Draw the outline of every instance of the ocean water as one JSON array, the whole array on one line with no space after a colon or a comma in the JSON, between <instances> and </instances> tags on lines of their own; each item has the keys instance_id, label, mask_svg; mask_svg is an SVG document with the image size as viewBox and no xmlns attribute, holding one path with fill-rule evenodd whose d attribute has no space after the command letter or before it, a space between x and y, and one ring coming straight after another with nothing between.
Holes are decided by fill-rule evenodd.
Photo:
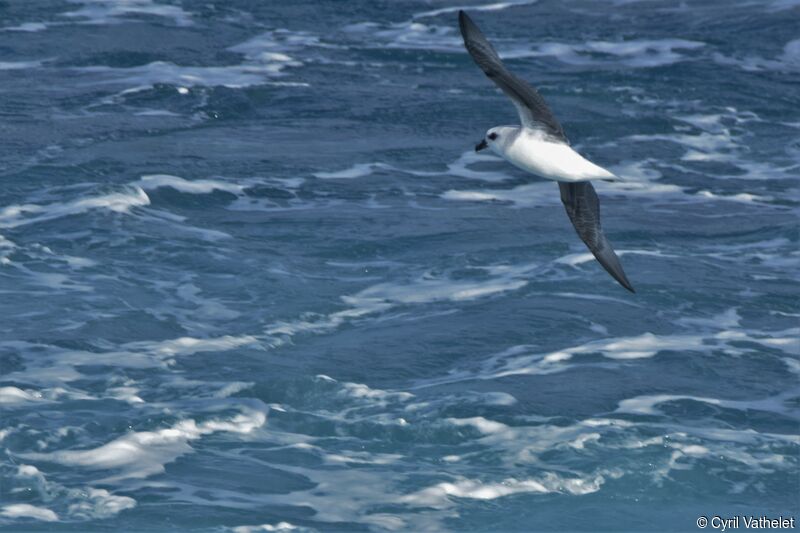
<instances>
[{"instance_id":1,"label":"ocean water","mask_svg":"<svg viewBox=\"0 0 800 533\"><path fill-rule=\"evenodd\" d=\"M697 530L697 517L800 516L800 244L800 2L793 0L507 0L502 2L175 0L5 0L0 8L0 528L7 531L592 531ZM591 259L563 211L556 187L472 148L488 128L517 121L514 109L473 64L462 48L455 16L465 6L515 72L539 87L578 149L625 180L598 184L606 231L638 293L625 292Z\"/></svg>"}]
</instances>

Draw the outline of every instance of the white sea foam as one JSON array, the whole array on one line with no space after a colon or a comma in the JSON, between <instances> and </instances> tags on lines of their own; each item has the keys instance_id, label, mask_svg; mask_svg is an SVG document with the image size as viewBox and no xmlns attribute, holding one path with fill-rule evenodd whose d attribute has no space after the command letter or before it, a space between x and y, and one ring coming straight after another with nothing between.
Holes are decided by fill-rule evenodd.
<instances>
[{"instance_id":1,"label":"white sea foam","mask_svg":"<svg viewBox=\"0 0 800 533\"><path fill-rule=\"evenodd\" d=\"M581 264L594 261L594 257L591 253L585 252L587 253L575 253L560 257L554 261L555 263L564 264L574 267L576 267ZM659 250L638 250L634 249L630 250L622 249L616 251L617 255L621 256L629 254L662 257L679 257L675 255L663 253Z\"/></svg>"},{"instance_id":2,"label":"white sea foam","mask_svg":"<svg viewBox=\"0 0 800 533\"><path fill-rule=\"evenodd\" d=\"M499 53L502 58L509 59L532 57L552 57L564 63L579 66L604 68L609 67L648 68L668 65L693 59L691 52L704 48L706 43L677 38L660 39L639 39L624 41L589 41L581 43L544 42L534 46L519 46L501 47ZM375 47L379 43L391 48L434 50L449 53L463 53L463 43L453 27L421 23L419 19L436 17L459 10L464 6L449 6L415 14L411 20L389 24L366 22L348 25L344 29L352 34L367 36L364 46ZM510 0L503 2L471 6L467 9L487 11L506 9L514 6L535 3L536 0Z\"/></svg>"},{"instance_id":3,"label":"white sea foam","mask_svg":"<svg viewBox=\"0 0 800 533\"><path fill-rule=\"evenodd\" d=\"M504 376L524 374L546 374L568 370L572 366L568 363L577 355L598 354L609 359L622 360L649 358L664 350L693 351L705 351L709 348L704 343L704 337L700 335L655 335L651 333L645 333L638 336L597 340L551 352L531 353L530 347L521 346L492 356L484 363L485 371L473 377L481 379L493 379Z\"/></svg>"},{"instance_id":4,"label":"white sea foam","mask_svg":"<svg viewBox=\"0 0 800 533\"><path fill-rule=\"evenodd\" d=\"M198 180L188 180L174 175L157 174L159 175L143 175L139 181L134 184L145 190L151 190L164 187L172 188L181 192L192 194L207 194L217 190L227 192L238 195L242 193L244 186L225 182L218 180L202 179Z\"/></svg>"},{"instance_id":5,"label":"white sea foam","mask_svg":"<svg viewBox=\"0 0 800 533\"><path fill-rule=\"evenodd\" d=\"M444 192L441 196L444 200L478 202L507 202L518 208L530 207L546 205L554 205L560 202L558 191L552 184L541 181L518 186L508 189L455 190L451 189Z\"/></svg>"},{"instance_id":6,"label":"white sea foam","mask_svg":"<svg viewBox=\"0 0 800 533\"><path fill-rule=\"evenodd\" d=\"M258 85L307 86L304 82L273 81L277 77L283 75L286 68L303 66L302 62L290 56L287 52L299 51L308 46L321 46L316 38L304 32L291 32L287 30L274 30L260 35L228 49L244 55L245 61L240 64L221 66L185 66L163 61L156 61L145 65L123 68L104 66L92 66L75 68L79 72L92 75L91 84L128 84L134 86L113 96L111 100L129 94L152 88L156 84L164 84L175 85L182 94L188 94L188 88L198 86L222 86L232 88L240 88Z\"/></svg>"},{"instance_id":7,"label":"white sea foam","mask_svg":"<svg viewBox=\"0 0 800 533\"><path fill-rule=\"evenodd\" d=\"M457 160L447 165L447 171L442 174L490 182L500 182L512 179L512 176L502 171L492 170L475 170L470 168L470 164L491 162L503 164L501 159L491 154L480 153L473 150L469 150L462 153Z\"/></svg>"},{"instance_id":8,"label":"white sea foam","mask_svg":"<svg viewBox=\"0 0 800 533\"><path fill-rule=\"evenodd\" d=\"M349 308L326 315L308 315L303 319L292 321L279 321L266 326L265 333L270 337L274 337L272 346L277 346L283 343L283 338L289 338L300 333L324 333L335 329L347 322L375 313L389 309L391 305L386 303L366 302L359 302L360 307Z\"/></svg>"},{"instance_id":9,"label":"white sea foam","mask_svg":"<svg viewBox=\"0 0 800 533\"><path fill-rule=\"evenodd\" d=\"M126 496L113 495L104 489L89 488L86 492L86 498L69 506L69 514L71 517L84 519L106 519L114 516L125 510L134 508L137 504L134 499Z\"/></svg>"},{"instance_id":10,"label":"white sea foam","mask_svg":"<svg viewBox=\"0 0 800 533\"><path fill-rule=\"evenodd\" d=\"M174 293L182 300L191 304L194 308L191 313L195 320L201 318L210 320L221 319L234 320L242 315L237 311L229 308L221 301L211 298L202 296L203 291L191 282L187 282L179 285ZM194 319L187 317L188 321ZM204 329L200 327L200 332Z\"/></svg>"},{"instance_id":11,"label":"white sea foam","mask_svg":"<svg viewBox=\"0 0 800 533\"><path fill-rule=\"evenodd\" d=\"M767 71L790 72L796 72L800 71L800 39L796 39L788 42L785 46L782 53L773 59L767 59L759 56L731 57L718 53L713 54L713 59L719 64L729 66L736 66L743 70L752 72Z\"/></svg>"},{"instance_id":12,"label":"white sea foam","mask_svg":"<svg viewBox=\"0 0 800 533\"><path fill-rule=\"evenodd\" d=\"M468 426L476 428L479 431L484 434L491 434L505 432L509 431L511 429L507 425L499 422L488 420L483 417L471 417L473 418L460 419L450 418L447 421L457 426Z\"/></svg>"},{"instance_id":13,"label":"white sea foam","mask_svg":"<svg viewBox=\"0 0 800 533\"><path fill-rule=\"evenodd\" d=\"M560 424L508 425L478 417L447 420L458 427L473 427L479 431L477 443L504 459L504 464L517 470L520 464L533 463L540 467L547 463L543 456L553 451L579 450L611 465L606 470L584 475L581 480L617 478L630 472L612 466L618 449L635 450L650 448L669 452L654 460L651 452L647 452L654 480L659 484L668 478L670 470L691 468L694 464L707 458L725 457L736 470L751 473L767 473L775 470L791 468L783 453L787 453L786 444L800 442L800 436L760 433L753 430L734 430L661 422L635 422L611 418L590 418L565 426ZM658 398L642 398L641 405L628 404L628 407L642 407L640 414L662 415L659 411L649 410L653 402L698 398L665 395ZM468 497L457 488L439 486L424 495L442 502L447 494ZM752 408L747 402L731 402L706 398L698 400L712 400L714 405L744 409ZM472 497L495 497L503 495L503 490L477 493ZM481 451L466 454L451 462L460 463L473 457L482 457ZM474 450L476 442L468 435L460 435L468 440L468 449ZM781 395L782 400L788 400L796 391ZM467 484L465 488L479 490L482 486ZM628 451L621 455L629 458L633 452ZM755 444L749 450L742 444ZM654 431L661 436L650 437Z\"/></svg>"},{"instance_id":14,"label":"white sea foam","mask_svg":"<svg viewBox=\"0 0 800 533\"><path fill-rule=\"evenodd\" d=\"M729 201L733 201L746 203L761 202L768 202L774 200L774 197L770 196L757 195L749 193L740 193L729 195L716 194L706 190L702 190L695 193L699 196L712 199L721 199Z\"/></svg>"},{"instance_id":15,"label":"white sea foam","mask_svg":"<svg viewBox=\"0 0 800 533\"><path fill-rule=\"evenodd\" d=\"M77 368L87 365L102 365L118 368L157 368L166 369L175 363L175 357L184 357L203 352L223 352L242 347L262 349L263 340L253 336L243 335L200 339L189 337L160 341L141 341L125 344L116 349L96 352L64 349L47 345L25 344L25 348L36 350L39 356L26 365L25 369L7 374L9 379L39 384L43 387L37 391L23 390L13 387L3 391L1 405L24 402L59 400L63 398L80 399L99 399L69 388L65 388L67 384L86 377ZM109 382L105 397L115 398L133 404L143 403L138 390L130 380L120 382ZM236 389L230 388L226 394L233 394Z\"/></svg>"},{"instance_id":16,"label":"white sea foam","mask_svg":"<svg viewBox=\"0 0 800 533\"><path fill-rule=\"evenodd\" d=\"M17 248L17 245L13 242L8 239L4 236L0 234L0 249L10 250L13 249Z\"/></svg>"},{"instance_id":17,"label":"white sea foam","mask_svg":"<svg viewBox=\"0 0 800 533\"><path fill-rule=\"evenodd\" d=\"M686 148L681 158L686 166L675 163L668 166L684 172L691 171L693 163L713 161L726 163L739 169L733 172L708 174L716 179L756 180L793 179L796 173L795 165L777 166L773 164L753 160L751 145L741 130L751 123L764 121L750 111L741 111L730 106L710 113L675 116L677 119L702 131L694 132L683 126L675 126L675 132L632 136L625 138L635 142L671 142ZM676 192L695 201L709 199L750 203L772 203L775 199L768 195L745 192L726 194L706 189L691 194L683 187L672 186L674 190L665 192ZM651 166L664 164L654 160L648 160L619 167L614 169L632 183L652 184L661 174ZM598 184L600 189L610 188L628 194L632 192L625 182L607 184Z\"/></svg>"},{"instance_id":18,"label":"white sea foam","mask_svg":"<svg viewBox=\"0 0 800 533\"><path fill-rule=\"evenodd\" d=\"M591 478L575 478L562 477L552 473L548 473L540 479L524 479L508 478L498 482L484 482L463 478L458 478L451 482L443 482L402 497L399 501L416 506L439 508L455 505L449 497L465 498L483 500L490 500L518 493L565 493L575 495L582 495L597 492L605 481L602 475Z\"/></svg>"},{"instance_id":19,"label":"white sea foam","mask_svg":"<svg viewBox=\"0 0 800 533\"><path fill-rule=\"evenodd\" d=\"M489 392L478 394L477 397L479 402L484 405L497 406L511 406L517 404L518 400L513 395L503 392Z\"/></svg>"},{"instance_id":20,"label":"white sea foam","mask_svg":"<svg viewBox=\"0 0 800 533\"><path fill-rule=\"evenodd\" d=\"M472 150L468 150L460 155L455 161L448 163L446 171L422 171L399 168L385 163L377 162L355 164L351 167L340 171L326 172L316 172L314 176L323 179L349 179L360 178L372 175L379 171L392 171L421 177L452 176L491 182L498 182L512 179L511 175L501 171L489 170L474 170L469 167L476 163L491 162L500 163L501 161L498 157L488 154L477 153Z\"/></svg>"},{"instance_id":21,"label":"white sea foam","mask_svg":"<svg viewBox=\"0 0 800 533\"><path fill-rule=\"evenodd\" d=\"M0 210L0 227L10 228L42 222L95 210L104 209L119 213L128 213L132 208L150 205L150 200L146 193L139 187L132 187L125 191L83 198L67 202L61 202L44 205L29 204L15 205L8 206Z\"/></svg>"},{"instance_id":22,"label":"white sea foam","mask_svg":"<svg viewBox=\"0 0 800 533\"><path fill-rule=\"evenodd\" d=\"M735 484L742 490L763 476L773 474L777 471L793 469L793 460L788 460L791 453L786 450L787 445L794 446L800 442L800 436L779 434L759 433L752 429L736 430L677 424L654 422L647 425L664 435L642 439L627 437L621 443L620 448L631 450L653 447L670 452L667 456L661 457L653 466L651 475L658 486L668 479L672 470L688 470L699 464L700 469L705 470L704 461L725 460L727 471L735 471L751 479ZM636 425L644 429L643 424Z\"/></svg>"},{"instance_id":23,"label":"white sea foam","mask_svg":"<svg viewBox=\"0 0 800 533\"><path fill-rule=\"evenodd\" d=\"M483 281L456 281L444 279L428 279L422 278L409 285L399 285L392 283L379 284L368 288L351 297L346 297L346 302L361 305L372 303L411 304L425 303L444 300L455 301L463 301L516 290L528 284L526 280L509 278Z\"/></svg>"},{"instance_id":24,"label":"white sea foam","mask_svg":"<svg viewBox=\"0 0 800 533\"><path fill-rule=\"evenodd\" d=\"M538 0L507 0L507 1L484 4L480 4L464 6L451 6L423 12L412 15L414 19L434 17L444 14L448 14L457 12L461 10L468 10L472 12L479 11L495 11L504 10L511 7L525 5L530 5L538 2Z\"/></svg>"},{"instance_id":25,"label":"white sea foam","mask_svg":"<svg viewBox=\"0 0 800 533\"><path fill-rule=\"evenodd\" d=\"M65 450L48 453L29 453L20 455L28 460L53 462L68 466L92 469L115 470L120 472L104 481L113 482L128 478L145 478L164 471L166 465L181 456L192 451L189 442L216 432L225 432L237 434L248 434L265 424L266 418L265 414L259 411L247 410L228 419L213 419L199 423L192 419L181 420L169 428L151 431L131 432L97 448L84 450ZM118 499L108 505L117 506L126 504Z\"/></svg>"},{"instance_id":26,"label":"white sea foam","mask_svg":"<svg viewBox=\"0 0 800 533\"><path fill-rule=\"evenodd\" d=\"M11 518L29 518L49 522L54 522L59 520L58 514L49 509L28 504L12 504L3 506L0 511L0 515Z\"/></svg>"},{"instance_id":27,"label":"white sea foam","mask_svg":"<svg viewBox=\"0 0 800 533\"><path fill-rule=\"evenodd\" d=\"M698 114L677 116L676 118L701 130L699 133L685 133L681 131L677 133L638 135L634 135L627 138L633 141L659 141L673 142L690 148L681 159L688 161L695 161L720 160L727 157L737 149L737 145L730 127L724 122L731 122L739 124L752 120L752 115L738 112L735 108L726 108L723 113Z\"/></svg>"},{"instance_id":28,"label":"white sea foam","mask_svg":"<svg viewBox=\"0 0 800 533\"><path fill-rule=\"evenodd\" d=\"M659 404L671 401L688 400L710 403L710 404L719 405L720 401L712 398L702 398L691 396L667 395L652 395L650 396L642 396L634 398L626 399L620 402L616 412L641 414L650 415L661 414L663 413L654 407Z\"/></svg>"},{"instance_id":29,"label":"white sea foam","mask_svg":"<svg viewBox=\"0 0 800 533\"><path fill-rule=\"evenodd\" d=\"M175 117L179 117L182 115L167 110L159 109L147 109L135 112L134 115L137 116L156 116Z\"/></svg>"},{"instance_id":30,"label":"white sea foam","mask_svg":"<svg viewBox=\"0 0 800 533\"><path fill-rule=\"evenodd\" d=\"M106 390L106 393L112 398L132 404L141 404L146 402L137 394L141 391L135 387L111 387Z\"/></svg>"},{"instance_id":31,"label":"white sea foam","mask_svg":"<svg viewBox=\"0 0 800 533\"><path fill-rule=\"evenodd\" d=\"M27 22L16 26L12 26L8 27L0 28L0 30L5 31L34 32L42 31L47 29L48 25L42 22Z\"/></svg>"},{"instance_id":32,"label":"white sea foam","mask_svg":"<svg viewBox=\"0 0 800 533\"><path fill-rule=\"evenodd\" d=\"M285 521L283 521L276 524L265 524L250 526L239 526L231 528L234 533L247 533L270 532L295 531L299 533L299 527Z\"/></svg>"},{"instance_id":33,"label":"white sea foam","mask_svg":"<svg viewBox=\"0 0 800 533\"><path fill-rule=\"evenodd\" d=\"M364 384L346 382L342 384L342 389L339 393L355 399L367 399L380 402L382 405L386 405L389 401L405 401L413 398L413 394L405 392L394 392L371 388Z\"/></svg>"},{"instance_id":34,"label":"white sea foam","mask_svg":"<svg viewBox=\"0 0 800 533\"><path fill-rule=\"evenodd\" d=\"M670 202L700 203L711 200L716 201L771 205L774 200L772 196L755 194L746 192L731 194L716 193L706 189L694 192L688 187L681 186L660 181L663 176L661 172L647 165L659 164L651 160L635 161L624 162L611 167L616 175L623 176L623 180L611 183L600 182L594 184L599 194L616 194L628 196L642 196L664 201L669 197ZM764 172L756 171L753 164L741 161L736 164L742 168L752 168L754 172L736 178L747 179L751 177L761 180L771 176L783 178L790 175L772 167L766 167ZM729 160L726 155L719 158ZM647 141L654 140L648 137Z\"/></svg>"},{"instance_id":35,"label":"white sea foam","mask_svg":"<svg viewBox=\"0 0 800 533\"><path fill-rule=\"evenodd\" d=\"M37 494L46 502L56 501L67 509L67 517L79 519L106 519L116 515L122 511L136 506L136 501L131 497L115 495L104 489L98 489L90 487L76 488L68 488L58 483L47 480L44 474L35 466L22 464L18 467L15 480L10 482L17 481L22 485L10 490L11 494L22 492Z\"/></svg>"},{"instance_id":36,"label":"white sea foam","mask_svg":"<svg viewBox=\"0 0 800 533\"><path fill-rule=\"evenodd\" d=\"M423 381L421 386L427 386L469 380L487 380L513 375L543 375L566 371L581 363L577 356L598 355L611 360L622 361L651 358L664 351L708 353L721 350L731 356L740 356L751 352L755 349L742 344L743 340L758 346L758 352L769 349L795 355L800 351L800 346L794 341L800 333L800 328L774 331L750 330L742 328L739 317L735 310L728 310L712 318L682 319L675 322L689 328L692 332L660 335L649 332L633 336L594 340L552 351L541 351L531 345L517 345L482 359L479 369L467 370L454 370L447 376ZM697 331L698 325L703 331Z\"/></svg>"},{"instance_id":37,"label":"white sea foam","mask_svg":"<svg viewBox=\"0 0 800 533\"><path fill-rule=\"evenodd\" d=\"M564 63L579 66L605 68L609 67L648 68L668 65L693 59L692 53L704 47L706 43L676 38L660 39L639 39L624 41L591 41L580 43L545 42L532 46L511 45L499 48L499 55L505 59L533 57L552 57ZM420 20L454 12L464 6L448 6L415 14L411 20L389 24L381 24L373 22L364 22L347 26L343 29L352 34L365 36L364 46L373 47L380 45L392 48L433 50L448 53L463 53L463 42L452 25L423 24ZM505 9L515 6L535 3L537 0L507 0L509 1L469 6L468 10L489 11Z\"/></svg>"},{"instance_id":38,"label":"white sea foam","mask_svg":"<svg viewBox=\"0 0 800 533\"><path fill-rule=\"evenodd\" d=\"M366 35L365 42L367 47L384 47L406 49L414 49L435 50L447 52L455 52L462 48L463 43L460 37L456 35L454 29L448 26L429 25L413 20L391 24L380 24L372 22L353 24L346 26L344 30L353 34Z\"/></svg>"},{"instance_id":39,"label":"white sea foam","mask_svg":"<svg viewBox=\"0 0 800 533\"><path fill-rule=\"evenodd\" d=\"M186 356L201 352L214 351L225 351L244 346L258 346L260 342L258 338L250 335L232 336L227 335L214 338L203 338L183 337L159 342L141 341L123 345L124 350L152 353L160 357Z\"/></svg>"},{"instance_id":40,"label":"white sea foam","mask_svg":"<svg viewBox=\"0 0 800 533\"><path fill-rule=\"evenodd\" d=\"M128 15L145 15L171 19L175 25L183 27L192 25L192 20L190 14L178 6L159 3L149 0L68 0L72 3L82 5L82 7L62 14L62 16L78 19L79 23L102 25L114 24L122 22L129 22L137 19Z\"/></svg>"},{"instance_id":41,"label":"white sea foam","mask_svg":"<svg viewBox=\"0 0 800 533\"><path fill-rule=\"evenodd\" d=\"M324 401L315 394L304 399L319 407L280 405L285 417L313 415L346 430L334 453L308 436L282 433L284 441L295 453L308 453L322 460L325 468L280 464L281 469L307 478L314 488L269 496L272 505L302 505L315 511L314 519L320 523L356 523L382 529L436 530L459 512L465 500L493 501L507 496L557 494L576 497L602 490L606 483L621 476L651 476L656 484L665 482L675 470L693 469L699 475L708 470L708 462L724 457L730 470L747 476L791 469L785 445L793 440L749 430L739 431L709 427L705 424L696 427L665 423L659 418L655 422L608 418L591 418L566 424L560 416L557 423L545 417L504 415L502 422L483 415L447 419L446 414L456 404L462 412L469 409L462 396L424 400L391 395L360 383L344 388L331 377L318 376L318 386L336 392L332 400ZM393 430L423 433L448 431L448 455L408 459L402 455L380 453L367 441L353 438L354 433L369 427L373 433L376 423L401 411L407 424L397 424ZM604 464L601 470L578 468L566 472L563 467L564 454L577 454L591 464ZM741 320L730 309L720 317L720 322L735 328ZM698 319L692 326L715 334L711 317ZM408 488L420 474L437 480L427 486ZM372 512L390 505L408 508L391 514ZM477 479L473 469L484 467L489 456L493 466ZM631 461L647 461L646 472L630 468ZM540 473L509 476L506 472L526 471L527 464ZM347 485L346 492L334 490ZM423 513L407 511L425 508Z\"/></svg>"},{"instance_id":42,"label":"white sea foam","mask_svg":"<svg viewBox=\"0 0 800 533\"><path fill-rule=\"evenodd\" d=\"M800 376L800 360L789 358L784 358L783 360L787 367L789 371ZM798 352L800 352L800 347L798 347ZM798 341L795 337L794 341Z\"/></svg>"},{"instance_id":43,"label":"white sea foam","mask_svg":"<svg viewBox=\"0 0 800 533\"><path fill-rule=\"evenodd\" d=\"M323 523L353 523L366 525L372 529L395 531L399 530L430 531L441 529L440 519L443 513L400 513L394 514L375 512L378 508L397 505L399 498L392 479L385 470L349 468L343 467L323 469L284 466L283 468L306 477L317 485L313 490L299 491L289 494L277 494L270 497L270 503L280 505L300 505L314 509L314 520ZM347 486L347 491L341 491L341 487Z\"/></svg>"},{"instance_id":44,"label":"white sea foam","mask_svg":"<svg viewBox=\"0 0 800 533\"><path fill-rule=\"evenodd\" d=\"M65 264L74 270L79 270L92 267L98 265L95 261L84 257L80 257L57 253L47 246L42 245L38 243L33 243L23 248L24 252L26 256L47 262L54 261ZM9 263L1 260L20 249L16 244L4 238L0 234L0 262ZM20 270L28 272L35 276L39 274L19 266Z\"/></svg>"},{"instance_id":45,"label":"white sea foam","mask_svg":"<svg viewBox=\"0 0 800 533\"><path fill-rule=\"evenodd\" d=\"M448 6L413 14L411 19L395 23L362 22L345 26L344 30L354 35L361 35L365 37L363 46L373 48L385 46L391 48L433 50L450 53L463 53L463 41L451 25L424 24L420 19L433 18L443 15L454 13L462 9L473 11L498 11L517 6L534 4L539 0L505 0L505 1L467 6Z\"/></svg>"},{"instance_id":46,"label":"white sea foam","mask_svg":"<svg viewBox=\"0 0 800 533\"><path fill-rule=\"evenodd\" d=\"M320 172L314 173L314 176L321 179L350 179L359 178L371 175L377 170L396 170L392 166L381 163L359 163L350 168L339 171L329 172Z\"/></svg>"},{"instance_id":47,"label":"white sea foam","mask_svg":"<svg viewBox=\"0 0 800 533\"><path fill-rule=\"evenodd\" d=\"M258 35L240 44L232 46L229 50L242 54L248 59L254 62L289 61L293 60L285 53L303 50L312 47L330 47L332 46L321 43L318 37L305 31L292 31L285 29L276 29Z\"/></svg>"},{"instance_id":48,"label":"white sea foam","mask_svg":"<svg viewBox=\"0 0 800 533\"><path fill-rule=\"evenodd\" d=\"M519 48L500 53L501 57L508 59L530 57L552 57L569 65L602 67L611 66L624 66L632 68L647 68L667 65L691 59L691 57L677 51L696 50L704 47L706 43L681 39L658 39L654 40L639 39L635 40L611 42L607 41L590 41L578 44L570 44L551 42L538 45L530 49Z\"/></svg>"},{"instance_id":49,"label":"white sea foam","mask_svg":"<svg viewBox=\"0 0 800 533\"><path fill-rule=\"evenodd\" d=\"M495 267L482 267L489 274L489 278L471 281L461 280L453 280L445 276L423 275L407 283L381 283L368 287L353 295L341 297L342 301L351 307L326 315L308 315L301 320L276 322L267 326L265 330L266 335L273 338L272 345L277 346L298 333L324 333L337 328L347 322L386 311L401 305L413 305L445 301L457 302L478 299L517 290L526 286L529 282L524 278L537 268L537 265L519 265L512 267L502 265Z\"/></svg>"},{"instance_id":50,"label":"white sea foam","mask_svg":"<svg viewBox=\"0 0 800 533\"><path fill-rule=\"evenodd\" d=\"M0 387L0 406L42 401L44 400L41 393L34 391L30 391L11 386L7 386L5 387Z\"/></svg>"},{"instance_id":51,"label":"white sea foam","mask_svg":"<svg viewBox=\"0 0 800 533\"><path fill-rule=\"evenodd\" d=\"M42 65L42 61L20 61L14 62L4 61L0 61L0 70L20 70L36 68Z\"/></svg>"},{"instance_id":52,"label":"white sea foam","mask_svg":"<svg viewBox=\"0 0 800 533\"><path fill-rule=\"evenodd\" d=\"M83 73L101 75L93 77L92 83L129 84L135 86L126 93L136 92L152 88L156 84L166 84L191 87L200 86L222 86L232 88L240 88L271 83L270 77L277 75L287 66L300 66L298 62L274 56L271 61L261 64L248 64L213 67L194 67L177 65L169 62L159 61L140 66L124 68L101 66L80 67L76 69ZM101 81L100 76L106 78Z\"/></svg>"},{"instance_id":53,"label":"white sea foam","mask_svg":"<svg viewBox=\"0 0 800 533\"><path fill-rule=\"evenodd\" d=\"M775 396L756 400L727 400L715 398L684 395L645 395L627 399L620 402L616 412L649 415L660 415L664 413L655 406L670 402L681 401L689 401L708 404L741 411L756 410L791 415L793 410L783 403L795 394L798 390L789 390Z\"/></svg>"}]
</instances>

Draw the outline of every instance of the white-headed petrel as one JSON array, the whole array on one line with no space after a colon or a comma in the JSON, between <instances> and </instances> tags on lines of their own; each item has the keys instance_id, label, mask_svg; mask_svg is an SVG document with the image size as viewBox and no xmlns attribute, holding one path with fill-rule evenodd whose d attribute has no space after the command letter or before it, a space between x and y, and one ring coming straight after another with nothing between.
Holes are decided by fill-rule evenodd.
<instances>
[{"instance_id":1,"label":"white-headed petrel","mask_svg":"<svg viewBox=\"0 0 800 533\"><path fill-rule=\"evenodd\" d=\"M589 180L598 179L608 180L616 178L613 174L585 159L571 148L562 127L537 90L511 73L506 67L493 47L466 13L459 11L459 25L466 49L479 67L512 101L520 116L521 126L502 126L489 129L481 142L475 147L476 151L488 148L517 167L545 178L558 181L561 198L567 213L578 234L598 261L614 279L631 292L635 292L627 278L619 260L601 228L599 201L593 186Z\"/></svg>"}]
</instances>

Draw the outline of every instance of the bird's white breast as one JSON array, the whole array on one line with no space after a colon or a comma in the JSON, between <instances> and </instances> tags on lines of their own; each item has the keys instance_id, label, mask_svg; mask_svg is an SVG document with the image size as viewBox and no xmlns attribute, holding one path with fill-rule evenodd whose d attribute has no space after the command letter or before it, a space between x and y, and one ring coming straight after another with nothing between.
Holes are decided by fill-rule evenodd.
<instances>
[{"instance_id":1,"label":"bird's white breast","mask_svg":"<svg viewBox=\"0 0 800 533\"><path fill-rule=\"evenodd\" d=\"M613 179L615 175L589 161L576 152L568 144L546 140L539 132L533 130L522 130L512 143L504 146L497 145L495 152L519 168L548 179L571 182L598 179Z\"/></svg>"}]
</instances>

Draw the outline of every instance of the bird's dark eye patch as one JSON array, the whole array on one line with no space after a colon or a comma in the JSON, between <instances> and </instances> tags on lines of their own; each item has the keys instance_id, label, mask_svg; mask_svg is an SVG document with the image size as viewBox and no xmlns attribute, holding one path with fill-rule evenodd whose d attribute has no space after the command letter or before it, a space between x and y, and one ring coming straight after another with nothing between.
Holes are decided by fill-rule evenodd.
<instances>
[{"instance_id":1,"label":"bird's dark eye patch","mask_svg":"<svg viewBox=\"0 0 800 533\"><path fill-rule=\"evenodd\" d=\"M488 137L490 140L494 140L497 139L498 136L497 133L490 133L488 136Z\"/></svg>"}]
</instances>

